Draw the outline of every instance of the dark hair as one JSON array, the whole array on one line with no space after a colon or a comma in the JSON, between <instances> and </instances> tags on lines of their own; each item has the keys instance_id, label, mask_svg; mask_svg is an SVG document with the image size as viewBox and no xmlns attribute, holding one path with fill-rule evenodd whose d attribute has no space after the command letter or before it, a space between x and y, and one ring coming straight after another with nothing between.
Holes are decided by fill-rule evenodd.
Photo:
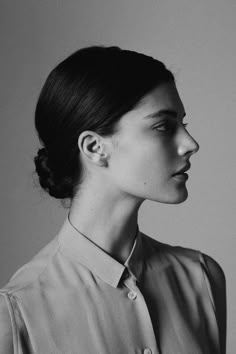
<instances>
[{"instance_id":1,"label":"dark hair","mask_svg":"<svg viewBox=\"0 0 236 354\"><path fill-rule=\"evenodd\" d=\"M117 123L123 115L134 108L143 96L162 83L174 81L174 76L165 66L162 62L143 54L128 50L124 50L118 47L92 46L78 50L56 66L49 75L42 89L37 103L35 115L35 124L38 135L43 148L39 149L38 154L34 160L41 187L47 191L53 197L62 199L66 198L73 199L78 187L82 182L83 172L79 157L78 137L85 130L91 130L103 136L112 136L117 130Z\"/></svg>"}]
</instances>

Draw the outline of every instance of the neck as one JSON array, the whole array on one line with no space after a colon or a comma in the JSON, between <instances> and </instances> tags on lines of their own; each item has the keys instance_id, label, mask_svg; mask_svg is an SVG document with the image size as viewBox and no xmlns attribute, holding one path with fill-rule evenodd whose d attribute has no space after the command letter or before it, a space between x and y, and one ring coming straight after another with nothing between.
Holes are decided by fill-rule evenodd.
<instances>
[{"instance_id":1,"label":"neck","mask_svg":"<svg viewBox=\"0 0 236 354\"><path fill-rule=\"evenodd\" d=\"M138 210L142 202L129 197L128 196L122 197L103 190L95 193L91 188L86 194L85 190L79 197L74 198L69 214L69 219L73 227L79 232L96 244L107 253L121 263L124 263L130 254L137 232L138 220Z\"/></svg>"}]
</instances>

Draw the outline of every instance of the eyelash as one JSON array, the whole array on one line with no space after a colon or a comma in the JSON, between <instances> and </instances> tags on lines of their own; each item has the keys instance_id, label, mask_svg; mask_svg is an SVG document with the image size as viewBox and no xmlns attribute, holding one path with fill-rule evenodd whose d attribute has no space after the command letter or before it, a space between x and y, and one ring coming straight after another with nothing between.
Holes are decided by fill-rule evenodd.
<instances>
[{"instance_id":1,"label":"eyelash","mask_svg":"<svg viewBox=\"0 0 236 354\"><path fill-rule=\"evenodd\" d=\"M154 127L155 130L159 130L159 132L164 133L168 133L170 131L172 132L175 128L176 124L171 123L173 122L167 122L163 123L160 125L156 127ZM188 123L181 123L181 124L185 129L188 125ZM160 127L166 127L167 125L167 129L163 130L160 130ZM174 125L174 128L173 126Z\"/></svg>"}]
</instances>

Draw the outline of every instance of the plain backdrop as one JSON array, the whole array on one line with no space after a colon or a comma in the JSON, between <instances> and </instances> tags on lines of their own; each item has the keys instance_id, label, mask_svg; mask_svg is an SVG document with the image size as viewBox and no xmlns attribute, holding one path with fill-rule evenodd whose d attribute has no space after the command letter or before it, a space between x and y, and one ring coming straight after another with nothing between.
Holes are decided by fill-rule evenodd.
<instances>
[{"instance_id":1,"label":"plain backdrop","mask_svg":"<svg viewBox=\"0 0 236 354\"><path fill-rule=\"evenodd\" d=\"M0 84L1 88L0 103L0 169L0 198L1 204L0 223L1 227L0 246L0 286L4 285L17 268L25 263L57 233L68 211L62 207L59 201L51 199L37 185L34 170L33 158L40 146L34 129L34 108L41 88L48 74L55 65L75 50L82 47L96 44L115 45L145 53L164 61L168 68L172 70L176 77L178 89L186 109L190 132L200 144L200 151L191 158L192 166L188 183L189 199L180 205L168 205L145 201L140 209L139 218L140 230L163 242L198 249L210 255L220 263L226 275L228 308L228 354L236 353L236 279L235 275L236 263L235 221L236 217L236 157L236 19L236 0L66 0L14 0L1 0L0 19Z\"/></svg>"}]
</instances>

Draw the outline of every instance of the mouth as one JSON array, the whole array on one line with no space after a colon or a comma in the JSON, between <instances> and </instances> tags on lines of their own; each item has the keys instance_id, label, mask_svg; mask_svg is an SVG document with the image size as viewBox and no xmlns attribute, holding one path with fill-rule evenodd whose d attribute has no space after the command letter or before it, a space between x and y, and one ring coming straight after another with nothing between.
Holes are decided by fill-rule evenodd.
<instances>
[{"instance_id":1,"label":"mouth","mask_svg":"<svg viewBox=\"0 0 236 354\"><path fill-rule=\"evenodd\" d=\"M192 164L188 163L185 165L179 170L173 174L175 176L178 175L176 176L180 175L185 174L185 172L189 170L191 166L191 165Z\"/></svg>"},{"instance_id":2,"label":"mouth","mask_svg":"<svg viewBox=\"0 0 236 354\"><path fill-rule=\"evenodd\" d=\"M186 181L188 178L189 177L187 173L185 172L188 171L190 169L191 165L192 164L188 163L185 165L175 173L173 175L174 178L180 181Z\"/></svg>"},{"instance_id":3,"label":"mouth","mask_svg":"<svg viewBox=\"0 0 236 354\"><path fill-rule=\"evenodd\" d=\"M187 180L189 177L187 173L177 173L179 174L174 174L173 177L174 178L179 181L183 182Z\"/></svg>"}]
</instances>

